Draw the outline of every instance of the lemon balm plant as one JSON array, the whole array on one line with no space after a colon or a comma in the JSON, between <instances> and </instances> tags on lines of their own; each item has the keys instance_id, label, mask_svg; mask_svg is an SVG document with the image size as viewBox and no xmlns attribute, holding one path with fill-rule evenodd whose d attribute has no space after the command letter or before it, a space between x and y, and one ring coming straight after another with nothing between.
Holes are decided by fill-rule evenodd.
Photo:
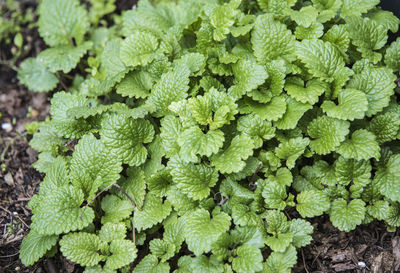
<instances>
[{"instance_id":1,"label":"lemon balm plant","mask_svg":"<svg viewBox=\"0 0 400 273\"><path fill-rule=\"evenodd\" d=\"M345 232L375 220L384 221L391 231L400 225L400 155L399 136L400 112L396 83L400 67L400 40L387 44L388 31L397 32L400 20L392 14L376 7L378 0L294 0L222 1L210 0L160 1L156 4L141 0L136 8L104 19L97 10L113 12L113 4L94 0L89 11L76 0L44 0L39 7L39 32L49 47L38 56L21 64L19 80L35 91L47 91L56 88L59 76L73 76L69 90L56 92L51 99L50 120L42 123L29 144L40 153L34 168L46 174L39 191L29 203L33 213L31 231L22 243L20 255L23 264L31 265L43 256L59 252L68 259L84 267L86 273L95 272L289 272L297 260L296 250L312 242L313 217L326 214L334 226Z\"/></svg>"}]
</instances>

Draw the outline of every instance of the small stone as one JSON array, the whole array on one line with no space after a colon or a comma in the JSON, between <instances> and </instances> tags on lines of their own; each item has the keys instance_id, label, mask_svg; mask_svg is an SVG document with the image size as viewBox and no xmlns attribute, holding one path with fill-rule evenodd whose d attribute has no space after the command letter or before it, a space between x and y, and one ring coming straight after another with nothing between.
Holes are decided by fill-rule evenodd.
<instances>
[{"instance_id":1,"label":"small stone","mask_svg":"<svg viewBox=\"0 0 400 273\"><path fill-rule=\"evenodd\" d=\"M7 132L11 132L12 130L12 125L9 123L3 123L1 126L3 130L5 130Z\"/></svg>"},{"instance_id":2,"label":"small stone","mask_svg":"<svg viewBox=\"0 0 400 273\"><path fill-rule=\"evenodd\" d=\"M361 268L365 268L366 266L365 262L364 262L360 261L362 262L358 262L358 266Z\"/></svg>"},{"instance_id":3,"label":"small stone","mask_svg":"<svg viewBox=\"0 0 400 273\"><path fill-rule=\"evenodd\" d=\"M12 177L11 173L7 173L4 178L5 182L10 186L14 186L15 185L14 182L13 175Z\"/></svg>"}]
</instances>

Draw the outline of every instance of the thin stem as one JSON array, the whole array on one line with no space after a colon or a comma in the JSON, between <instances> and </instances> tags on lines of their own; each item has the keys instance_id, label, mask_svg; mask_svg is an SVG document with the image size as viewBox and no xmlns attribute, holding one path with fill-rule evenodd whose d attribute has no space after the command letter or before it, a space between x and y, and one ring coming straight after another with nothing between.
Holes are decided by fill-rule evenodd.
<instances>
[{"instance_id":1,"label":"thin stem","mask_svg":"<svg viewBox=\"0 0 400 273\"><path fill-rule=\"evenodd\" d=\"M132 204L133 208L136 208L136 205L134 201L126 192L121 186L115 183L109 185L98 193L97 193L95 197L90 200L85 206L80 216L80 219L82 219L82 217L87 207L94 202L96 198L106 191L112 187L114 187L116 188L129 199ZM132 215L132 232L133 242L136 244L135 228L134 223L134 215Z\"/></svg>"}]
</instances>

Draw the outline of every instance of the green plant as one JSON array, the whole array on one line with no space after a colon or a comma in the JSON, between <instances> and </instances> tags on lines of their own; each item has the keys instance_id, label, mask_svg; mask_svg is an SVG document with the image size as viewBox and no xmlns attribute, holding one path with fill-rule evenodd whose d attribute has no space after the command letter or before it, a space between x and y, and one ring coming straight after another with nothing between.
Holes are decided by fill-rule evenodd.
<instances>
[{"instance_id":1,"label":"green plant","mask_svg":"<svg viewBox=\"0 0 400 273\"><path fill-rule=\"evenodd\" d=\"M378 1L329 0L298 1L292 0L226 1L162 1L155 6L144 0L139 2L138 7L114 18L117 24L110 28L90 28L86 10L76 1L44 0L40 7L39 31L50 48L22 65L19 78L29 86L54 88L57 82L52 73L62 70L66 73L76 66L83 55L88 54L79 75L75 75L70 92L56 92L51 101L51 120L42 123L29 144L41 154L34 166L46 174L39 191L29 203L33 213L31 231L22 243L20 258L28 266L57 247L67 259L86 267L85 272L128 272L132 263L136 272L288 272L297 261L296 250L310 243L313 227L306 218L327 214L335 227L346 232L375 219L385 221L390 230L400 226L400 172L399 133L400 113L395 84L400 68L400 39L387 46L387 31L397 32L399 20L390 13L375 7ZM40 81L25 76L40 68ZM52 24L55 19L63 25Z\"/></svg>"}]
</instances>

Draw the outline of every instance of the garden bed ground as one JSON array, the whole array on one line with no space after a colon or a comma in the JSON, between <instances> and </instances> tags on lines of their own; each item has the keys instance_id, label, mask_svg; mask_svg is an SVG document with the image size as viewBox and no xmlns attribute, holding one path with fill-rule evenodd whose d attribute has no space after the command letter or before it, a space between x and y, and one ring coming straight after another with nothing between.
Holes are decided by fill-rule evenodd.
<instances>
[{"instance_id":1,"label":"garden bed ground","mask_svg":"<svg viewBox=\"0 0 400 273\"><path fill-rule=\"evenodd\" d=\"M18 257L20 243L29 230L31 212L26 205L34 193L38 191L42 175L31 168L31 164L36 161L37 153L29 147L28 143L30 136L26 135L24 124L33 121L44 120L49 113L49 96L44 94L35 94L28 91L17 83L16 73L6 65L0 65L0 111L3 115L0 119L0 124L11 124L11 129L0 129L0 269L0 273L13 272L46 272L50 273L63 272L82 272L81 268L75 266L59 256L48 259L44 258L34 266L27 268L22 265ZM331 225L327 217L318 217L311 221L314 226L313 243L300 251L297 265L293 272L370 272L377 273L396 272L400 267L400 236L398 232L392 233L387 232L383 224L375 222L367 226L362 226L349 233L340 232ZM30 55L35 56L41 48L41 42L31 38L32 48ZM132 5L132 0L119 1L119 11ZM0 55L2 59L9 57L9 48L2 46L0 50Z\"/></svg>"}]
</instances>

